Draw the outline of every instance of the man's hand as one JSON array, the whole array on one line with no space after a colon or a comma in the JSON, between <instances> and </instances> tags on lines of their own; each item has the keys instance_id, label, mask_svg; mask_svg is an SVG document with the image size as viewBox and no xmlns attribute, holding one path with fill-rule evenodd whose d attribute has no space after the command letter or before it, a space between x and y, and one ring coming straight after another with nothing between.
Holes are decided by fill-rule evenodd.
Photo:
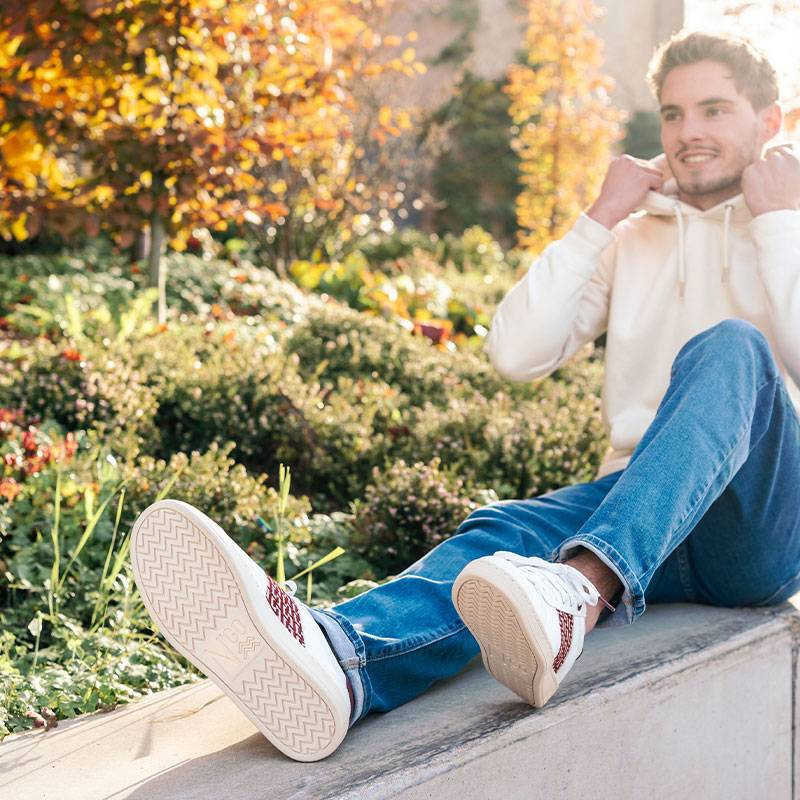
<instances>
[{"instance_id":1,"label":"man's hand","mask_svg":"<svg viewBox=\"0 0 800 800\"><path fill-rule=\"evenodd\" d=\"M787 209L800 210L800 160L790 145L779 145L768 150L763 158L747 166L742 173L741 184L744 199L753 217L773 211Z\"/></svg>"},{"instance_id":2,"label":"man's hand","mask_svg":"<svg viewBox=\"0 0 800 800\"><path fill-rule=\"evenodd\" d=\"M664 176L660 164L656 164L624 154L612 161L602 185L599 197L587 212L588 216L610 229L623 220L638 208L650 190L660 190L663 184Z\"/></svg>"}]
</instances>

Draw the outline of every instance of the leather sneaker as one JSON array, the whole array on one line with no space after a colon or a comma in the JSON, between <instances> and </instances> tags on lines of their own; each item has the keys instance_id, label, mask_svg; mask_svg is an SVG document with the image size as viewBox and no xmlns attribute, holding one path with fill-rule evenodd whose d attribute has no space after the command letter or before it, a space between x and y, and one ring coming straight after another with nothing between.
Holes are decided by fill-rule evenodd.
<instances>
[{"instance_id":1,"label":"leather sneaker","mask_svg":"<svg viewBox=\"0 0 800 800\"><path fill-rule=\"evenodd\" d=\"M598 591L578 570L566 565L499 550L493 555L473 560L460 572L452 588L452 600L459 614L479 644L484 665L491 675L533 706L541 707L549 700L582 651L586 625L587 605L596 605L600 599Z\"/></svg>"},{"instance_id":2,"label":"leather sneaker","mask_svg":"<svg viewBox=\"0 0 800 800\"><path fill-rule=\"evenodd\" d=\"M131 533L131 557L135 579L147 610L169 643L216 683L274 746L297 761L313 761L326 757L338 747L347 732L351 707L345 675L319 626L302 604L263 571L215 522L198 510L182 501L162 500L148 507L137 519Z\"/></svg>"}]
</instances>

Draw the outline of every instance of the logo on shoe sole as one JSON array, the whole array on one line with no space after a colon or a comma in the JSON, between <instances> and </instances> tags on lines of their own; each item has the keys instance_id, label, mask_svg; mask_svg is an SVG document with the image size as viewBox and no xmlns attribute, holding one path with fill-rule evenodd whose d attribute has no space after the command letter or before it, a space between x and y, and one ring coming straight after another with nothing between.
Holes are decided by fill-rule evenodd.
<instances>
[{"instance_id":1,"label":"logo on shoe sole","mask_svg":"<svg viewBox=\"0 0 800 800\"><path fill-rule=\"evenodd\" d=\"M229 667L238 667L247 662L258 649L261 642L248 633L247 627L241 620L233 620L214 636L214 644L206 650L207 654L214 657L222 665Z\"/></svg>"}]
</instances>

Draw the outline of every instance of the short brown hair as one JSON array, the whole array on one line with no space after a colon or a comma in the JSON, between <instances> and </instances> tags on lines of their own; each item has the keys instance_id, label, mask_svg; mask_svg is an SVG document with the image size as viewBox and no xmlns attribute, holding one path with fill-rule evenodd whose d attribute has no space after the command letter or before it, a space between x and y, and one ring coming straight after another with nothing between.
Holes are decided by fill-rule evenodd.
<instances>
[{"instance_id":1,"label":"short brown hair","mask_svg":"<svg viewBox=\"0 0 800 800\"><path fill-rule=\"evenodd\" d=\"M719 62L730 68L737 90L749 99L755 111L759 111L777 101L779 94L777 73L764 54L747 39L729 34L715 34L696 31L690 32L680 31L658 47L650 63L647 78L653 92L659 100L666 76L676 67L708 60Z\"/></svg>"}]
</instances>

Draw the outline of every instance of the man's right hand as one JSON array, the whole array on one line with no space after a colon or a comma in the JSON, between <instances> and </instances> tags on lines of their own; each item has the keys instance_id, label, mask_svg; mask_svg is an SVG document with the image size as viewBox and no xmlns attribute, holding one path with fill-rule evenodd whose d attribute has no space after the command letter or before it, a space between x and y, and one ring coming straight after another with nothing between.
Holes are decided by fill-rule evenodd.
<instances>
[{"instance_id":1,"label":"man's right hand","mask_svg":"<svg viewBox=\"0 0 800 800\"><path fill-rule=\"evenodd\" d=\"M626 218L639 207L650 190L661 190L664 178L662 170L650 162L627 155L623 155L612 160L602 185L599 197L587 211L587 215L610 230L618 223Z\"/></svg>"}]
</instances>

